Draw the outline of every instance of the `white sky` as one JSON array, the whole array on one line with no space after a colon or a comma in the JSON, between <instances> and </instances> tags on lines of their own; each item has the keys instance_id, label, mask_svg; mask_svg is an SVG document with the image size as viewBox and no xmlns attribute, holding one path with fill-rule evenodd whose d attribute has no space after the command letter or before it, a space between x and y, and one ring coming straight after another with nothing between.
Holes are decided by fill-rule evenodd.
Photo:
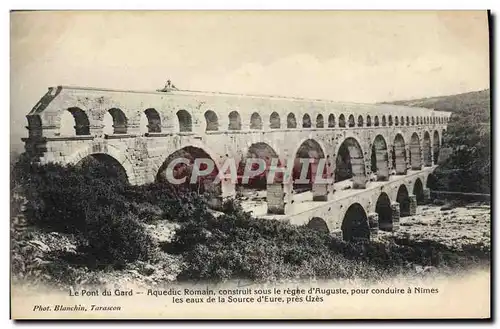
<instances>
[{"instance_id":1,"label":"white sky","mask_svg":"<svg viewBox=\"0 0 500 329\"><path fill-rule=\"evenodd\" d=\"M331 99L339 101L374 102L416 98L481 90L489 87L489 60L487 15L485 11L466 12L346 12L310 11L306 12L21 12L11 13L11 144L16 144L20 137L25 135L26 115L51 85L71 85L123 89L154 90L162 87L168 77L180 89L266 94Z\"/></svg>"}]
</instances>

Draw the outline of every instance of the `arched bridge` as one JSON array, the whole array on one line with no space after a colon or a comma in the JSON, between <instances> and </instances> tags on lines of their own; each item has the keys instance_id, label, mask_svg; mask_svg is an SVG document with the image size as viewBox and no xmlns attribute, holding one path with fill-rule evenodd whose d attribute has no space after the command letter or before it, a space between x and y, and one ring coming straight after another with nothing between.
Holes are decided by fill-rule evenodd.
<instances>
[{"instance_id":1,"label":"arched bridge","mask_svg":"<svg viewBox=\"0 0 500 329\"><path fill-rule=\"evenodd\" d=\"M144 184L160 179L168 164L175 156L208 157L214 161L218 170L228 158L240 161L250 158L279 159L281 163L296 164L298 158L326 159L325 176L333 178L331 183L318 182L302 185L294 183L274 182L260 185L266 201L254 210L255 215L286 219L297 224L307 223L314 227L332 232L342 232L344 238L373 236L378 229L397 230L399 217L415 213L416 204L428 199L427 178L436 165L443 136L451 113L429 109L382 104L352 104L321 100L184 91L175 91L166 93L111 90L60 86L49 89L27 116L29 137L24 139L26 152L39 162L77 163L90 156L121 165L131 184ZM231 197L240 192L240 184L223 180L219 190L221 197ZM313 169L308 169L307 177L314 176ZM241 187L256 188L247 184Z\"/></svg>"}]
</instances>

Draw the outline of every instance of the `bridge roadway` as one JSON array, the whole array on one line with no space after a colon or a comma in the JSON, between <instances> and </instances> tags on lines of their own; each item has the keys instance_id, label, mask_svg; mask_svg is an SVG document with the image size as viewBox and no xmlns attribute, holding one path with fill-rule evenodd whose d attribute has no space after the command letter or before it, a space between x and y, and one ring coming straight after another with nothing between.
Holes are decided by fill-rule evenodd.
<instances>
[{"instance_id":1,"label":"bridge roadway","mask_svg":"<svg viewBox=\"0 0 500 329\"><path fill-rule=\"evenodd\" d=\"M313 201L313 195L311 191L293 194L293 202L286 205L286 214L280 215L268 213L266 200L266 191L253 192L251 196L242 201L242 205L245 211L251 212L255 217L287 221L295 225L309 224L318 229L327 230L331 233L339 236L343 234L342 226L344 222L350 220L346 214L349 209L355 209L354 215L365 221L368 226L371 238L375 238L379 227L378 222L382 221L382 229L389 231L396 231L399 227L399 217L414 215L416 211L416 205L425 203L429 196L424 193L428 176L437 166L425 167L421 170L409 170L406 175L391 175L388 181L372 181L368 183L365 189L352 189L352 179L337 182L333 186L335 193L329 193L327 201ZM400 202L404 204L403 209L402 214ZM390 214L386 209L391 208ZM388 197L389 204L384 196Z\"/></svg>"}]
</instances>

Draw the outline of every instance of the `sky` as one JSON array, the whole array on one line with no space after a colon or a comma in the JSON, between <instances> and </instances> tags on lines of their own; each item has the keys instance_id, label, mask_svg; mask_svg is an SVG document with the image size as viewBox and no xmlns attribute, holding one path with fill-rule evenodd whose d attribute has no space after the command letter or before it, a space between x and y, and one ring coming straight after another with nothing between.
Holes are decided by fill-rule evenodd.
<instances>
[{"instance_id":1,"label":"sky","mask_svg":"<svg viewBox=\"0 0 500 329\"><path fill-rule=\"evenodd\" d=\"M168 78L180 89L317 98L354 102L376 102L446 95L489 88L489 55L487 11L419 11L413 12L299 11L185 12L67 12L11 12L11 145L17 145L19 138L26 135L26 115L50 86L67 85L133 90L154 90L162 88Z\"/></svg>"}]
</instances>

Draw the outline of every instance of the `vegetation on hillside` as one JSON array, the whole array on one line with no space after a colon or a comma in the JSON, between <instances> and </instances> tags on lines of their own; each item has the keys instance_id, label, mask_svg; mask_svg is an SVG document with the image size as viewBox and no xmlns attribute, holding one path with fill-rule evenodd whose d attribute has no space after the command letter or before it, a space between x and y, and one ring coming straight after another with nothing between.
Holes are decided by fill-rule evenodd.
<instances>
[{"instance_id":1,"label":"vegetation on hillside","mask_svg":"<svg viewBox=\"0 0 500 329\"><path fill-rule=\"evenodd\" d=\"M451 154L438 168L434 173L429 182L431 189L449 191L466 192L491 193L491 120L490 89L486 90L455 95L393 102L395 104L432 108L439 111L453 111L443 142L443 148L451 148Z\"/></svg>"}]
</instances>

